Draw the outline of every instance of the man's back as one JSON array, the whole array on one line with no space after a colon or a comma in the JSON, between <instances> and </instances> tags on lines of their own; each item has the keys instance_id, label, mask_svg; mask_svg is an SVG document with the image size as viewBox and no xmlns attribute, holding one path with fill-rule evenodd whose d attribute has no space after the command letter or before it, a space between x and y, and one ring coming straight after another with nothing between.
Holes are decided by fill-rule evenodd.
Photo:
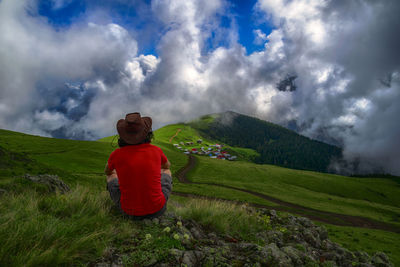
<instances>
[{"instance_id":1,"label":"man's back","mask_svg":"<svg viewBox=\"0 0 400 267\"><path fill-rule=\"evenodd\" d=\"M160 166L168 160L159 147L146 143L144 144L126 146L115 150L110 156L108 163L108 168L116 170L118 176L121 194L120 200L122 209L128 214L138 216L154 213L162 208L165 203L165 198L162 192L160 180L161 177Z\"/></svg>"}]
</instances>

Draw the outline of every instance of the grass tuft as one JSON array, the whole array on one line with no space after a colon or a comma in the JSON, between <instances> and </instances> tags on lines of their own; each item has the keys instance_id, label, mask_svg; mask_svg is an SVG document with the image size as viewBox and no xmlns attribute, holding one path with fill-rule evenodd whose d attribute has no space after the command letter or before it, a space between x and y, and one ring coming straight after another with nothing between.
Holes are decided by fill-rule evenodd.
<instances>
[{"instance_id":1,"label":"grass tuft","mask_svg":"<svg viewBox=\"0 0 400 267\"><path fill-rule=\"evenodd\" d=\"M0 199L0 238L2 242L0 249L0 261L3 266L63 265L67 265L82 261L94 260L100 256L106 245L110 241L111 219L108 213L110 205L106 194L96 195L81 187L77 187L70 194L45 196L33 191L28 194L8 194Z\"/></svg>"},{"instance_id":2,"label":"grass tuft","mask_svg":"<svg viewBox=\"0 0 400 267\"><path fill-rule=\"evenodd\" d=\"M244 240L257 241L256 235L259 231L264 230L269 226L260 220L260 218L254 214L250 213L248 207L244 205L238 205L223 201L214 201L202 199L198 199L196 200L189 200L183 205L171 205L176 213L186 219L192 219L198 222L210 230L223 234L237 237Z\"/></svg>"}]
</instances>

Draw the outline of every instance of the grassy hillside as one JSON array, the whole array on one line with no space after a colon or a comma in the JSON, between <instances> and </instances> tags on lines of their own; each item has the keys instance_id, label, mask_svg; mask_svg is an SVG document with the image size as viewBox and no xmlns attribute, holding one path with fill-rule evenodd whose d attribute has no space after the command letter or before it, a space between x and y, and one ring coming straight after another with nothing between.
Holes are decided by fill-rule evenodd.
<instances>
[{"instance_id":1,"label":"grassy hillside","mask_svg":"<svg viewBox=\"0 0 400 267\"><path fill-rule=\"evenodd\" d=\"M163 251L173 248L180 248L181 244L158 228L127 221L118 215L113 209L105 188L104 166L109 154L116 147L110 144L112 137L96 142L79 141L45 138L0 130L0 188L7 192L0 194L0 239L3 243L0 249L0 266L39 265L75 265L91 263L107 254L110 249L117 248L122 251L129 251L125 264L143 264L151 257L168 257ZM400 210L399 185L395 179L352 178L306 171L292 170L270 165L259 165L244 161L232 162L198 157L199 164L188 176L194 181L230 185L263 193L287 201L318 209L358 215L399 225ZM173 196L169 208L187 216L204 217L211 228L224 232L234 232L246 240L253 240L259 226L254 218L246 218L242 212L233 206L227 209L216 202L209 202L203 207L195 206L200 200ZM384 250L396 264L400 264L400 249L397 241L400 235L383 231L326 225L334 240L352 249L360 249L371 253L377 250ZM198 132L188 125L179 124L165 127L156 131L154 143L161 147L172 163L172 171L175 172L186 164L188 158L171 144L182 140L195 141L199 137ZM272 206L276 204L251 194L227 188L202 184L184 184L174 178L174 191L193 194ZM63 195L47 192L45 187L33 183L21 177L26 173L37 174L56 174L71 187L71 192ZM161 237L159 242L146 242L145 233ZM238 225L249 225L243 232L228 220L238 219ZM245 150L242 155L251 154L253 150ZM131 251L132 246L137 246L141 250ZM212 139L202 139L206 142L215 143ZM169 142L180 128L181 131ZM209 209L215 209L211 214Z\"/></svg>"},{"instance_id":2,"label":"grassy hillside","mask_svg":"<svg viewBox=\"0 0 400 267\"><path fill-rule=\"evenodd\" d=\"M190 179L195 182L213 183L237 187L262 193L289 202L316 209L344 214L361 216L395 224L400 226L400 203L399 184L391 179L373 178L354 178L308 171L293 170L271 165L259 165L247 162L235 162L215 160L202 157L198 157L199 162L198 167L189 174Z\"/></svg>"},{"instance_id":3,"label":"grassy hillside","mask_svg":"<svg viewBox=\"0 0 400 267\"><path fill-rule=\"evenodd\" d=\"M231 146L238 147L249 148L254 150L260 155L252 160L257 163L265 163L277 165L290 168L327 172L332 159L337 159L341 158L341 150L337 147L305 137L278 125L255 118L232 112L223 113L205 116L189 124L198 131L201 135L209 138L218 140Z\"/></svg>"}]
</instances>

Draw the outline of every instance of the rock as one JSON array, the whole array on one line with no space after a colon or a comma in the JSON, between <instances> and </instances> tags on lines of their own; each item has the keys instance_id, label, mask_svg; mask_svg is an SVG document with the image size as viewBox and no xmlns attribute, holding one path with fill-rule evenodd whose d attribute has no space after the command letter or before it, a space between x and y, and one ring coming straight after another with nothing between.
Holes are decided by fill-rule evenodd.
<instances>
[{"instance_id":1,"label":"rock","mask_svg":"<svg viewBox=\"0 0 400 267\"><path fill-rule=\"evenodd\" d=\"M198 262L200 262L204 259L205 255L202 251L196 250L195 249L194 253Z\"/></svg>"},{"instance_id":2,"label":"rock","mask_svg":"<svg viewBox=\"0 0 400 267\"><path fill-rule=\"evenodd\" d=\"M271 217L277 217L277 214L275 210L270 210L269 213Z\"/></svg>"},{"instance_id":3,"label":"rock","mask_svg":"<svg viewBox=\"0 0 400 267\"><path fill-rule=\"evenodd\" d=\"M334 242L332 242L328 239L324 240L321 243L321 248L327 251L327 250L331 250L335 249L335 247L333 243Z\"/></svg>"},{"instance_id":4,"label":"rock","mask_svg":"<svg viewBox=\"0 0 400 267\"><path fill-rule=\"evenodd\" d=\"M183 248L169 250L170 257L166 257L162 262L157 262L155 258L147 261L145 266L269 266L323 266L327 267L346 266L372 267L377 266L389 267L393 266L386 255L380 252L371 257L365 252L352 252L329 240L327 230L323 227L316 226L306 218L300 218L290 215L286 217L279 217L269 210L261 210L260 212L265 215L271 214L271 218L275 216L268 228L256 234L258 241L253 243L237 239L229 235L219 235L204 228L194 220L184 220L172 213L168 212L157 220L144 220L144 222L152 227L169 228L173 229L173 234L179 235L179 240ZM113 265L121 267L122 261L117 263L116 259L123 259L111 248L104 252L101 260L95 266L104 267ZM256 245L264 242L269 244L263 247Z\"/></svg>"},{"instance_id":5,"label":"rock","mask_svg":"<svg viewBox=\"0 0 400 267\"><path fill-rule=\"evenodd\" d=\"M269 258L270 259L268 263L272 265L270 266L292 266L293 264L290 258L283 252L279 249L275 243L272 243L268 245L267 244L266 248Z\"/></svg>"},{"instance_id":6,"label":"rock","mask_svg":"<svg viewBox=\"0 0 400 267\"><path fill-rule=\"evenodd\" d=\"M353 260L355 257L350 251L346 249L341 247L337 247L336 249L336 253L339 254L342 260L342 262L346 261L347 260Z\"/></svg>"},{"instance_id":7,"label":"rock","mask_svg":"<svg viewBox=\"0 0 400 267\"><path fill-rule=\"evenodd\" d=\"M335 261L341 258L341 256L334 252L330 251L329 252L325 252L320 256L320 260L321 262L330 261Z\"/></svg>"},{"instance_id":8,"label":"rock","mask_svg":"<svg viewBox=\"0 0 400 267\"><path fill-rule=\"evenodd\" d=\"M251 243L237 243L236 245L237 249L241 250L242 251L257 251L259 247L258 245Z\"/></svg>"},{"instance_id":9,"label":"rock","mask_svg":"<svg viewBox=\"0 0 400 267\"><path fill-rule=\"evenodd\" d=\"M378 252L372 257L371 262L376 266L383 267L390 266L394 266L390 263L389 259L385 253L381 252Z\"/></svg>"},{"instance_id":10,"label":"rock","mask_svg":"<svg viewBox=\"0 0 400 267\"><path fill-rule=\"evenodd\" d=\"M192 235L195 239L200 240L204 238L205 236L203 232L197 228L194 227L190 229L190 231Z\"/></svg>"},{"instance_id":11,"label":"rock","mask_svg":"<svg viewBox=\"0 0 400 267\"><path fill-rule=\"evenodd\" d=\"M370 257L366 252L358 251L357 251L353 254L355 254L355 257L357 257L358 261L362 263L367 263L370 261Z\"/></svg>"},{"instance_id":12,"label":"rock","mask_svg":"<svg viewBox=\"0 0 400 267\"><path fill-rule=\"evenodd\" d=\"M297 222L301 224L302 226L307 227L312 227L314 225L308 218L304 217L298 217L297 220Z\"/></svg>"},{"instance_id":13,"label":"rock","mask_svg":"<svg viewBox=\"0 0 400 267\"><path fill-rule=\"evenodd\" d=\"M169 251L170 255L172 255L175 259L177 262L181 262L181 259L184 253L185 252L177 249L170 249Z\"/></svg>"},{"instance_id":14,"label":"rock","mask_svg":"<svg viewBox=\"0 0 400 267\"><path fill-rule=\"evenodd\" d=\"M280 248L283 244L283 235L280 231L276 231L274 230L272 231L268 231L267 236L267 238L269 242L277 244Z\"/></svg>"},{"instance_id":15,"label":"rock","mask_svg":"<svg viewBox=\"0 0 400 267\"><path fill-rule=\"evenodd\" d=\"M0 187L0 196L6 193L7 191L5 189L1 189Z\"/></svg>"},{"instance_id":16,"label":"rock","mask_svg":"<svg viewBox=\"0 0 400 267\"><path fill-rule=\"evenodd\" d=\"M304 236L304 240L313 247L316 248L320 248L321 246L321 242L318 235L315 231L309 229L305 229L303 234Z\"/></svg>"},{"instance_id":17,"label":"rock","mask_svg":"<svg viewBox=\"0 0 400 267\"><path fill-rule=\"evenodd\" d=\"M96 262L95 267L110 267L110 264L105 262L99 262L101 263L97 263Z\"/></svg>"},{"instance_id":18,"label":"rock","mask_svg":"<svg viewBox=\"0 0 400 267\"><path fill-rule=\"evenodd\" d=\"M54 192L58 191L62 193L66 193L66 192L70 191L70 189L67 184L65 184L62 180L61 181L57 175L51 175L47 174L35 176L33 176L29 174L25 174L25 178L33 182L38 183L44 184L48 186L50 192Z\"/></svg>"},{"instance_id":19,"label":"rock","mask_svg":"<svg viewBox=\"0 0 400 267\"><path fill-rule=\"evenodd\" d=\"M143 219L142 223L143 221L143 225L144 224L148 226L152 224L152 221L149 219Z\"/></svg>"},{"instance_id":20,"label":"rock","mask_svg":"<svg viewBox=\"0 0 400 267\"><path fill-rule=\"evenodd\" d=\"M183 253L182 264L186 265L187 267L196 266L197 261L196 254L192 251L187 251Z\"/></svg>"},{"instance_id":21,"label":"rock","mask_svg":"<svg viewBox=\"0 0 400 267\"><path fill-rule=\"evenodd\" d=\"M289 234L287 240L291 242L297 243L301 243L303 241L303 237L299 234L298 233L294 233L290 235Z\"/></svg>"},{"instance_id":22,"label":"rock","mask_svg":"<svg viewBox=\"0 0 400 267\"><path fill-rule=\"evenodd\" d=\"M157 263L157 260L154 256L148 260L144 265L144 266L148 267L146 266L151 266Z\"/></svg>"},{"instance_id":23,"label":"rock","mask_svg":"<svg viewBox=\"0 0 400 267\"><path fill-rule=\"evenodd\" d=\"M291 260L295 265L302 265L302 255L303 253L294 248L290 246L286 246L282 248L282 250Z\"/></svg>"}]
</instances>

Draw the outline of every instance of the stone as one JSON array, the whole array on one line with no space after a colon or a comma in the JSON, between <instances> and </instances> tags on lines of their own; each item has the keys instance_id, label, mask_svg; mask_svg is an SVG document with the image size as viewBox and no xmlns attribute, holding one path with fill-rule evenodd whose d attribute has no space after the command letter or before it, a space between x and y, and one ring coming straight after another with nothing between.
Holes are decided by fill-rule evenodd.
<instances>
[{"instance_id":1,"label":"stone","mask_svg":"<svg viewBox=\"0 0 400 267\"><path fill-rule=\"evenodd\" d=\"M306 242L315 248L320 248L321 246L321 242L319 238L318 234L313 231L309 229L305 229L304 234L303 232L304 239Z\"/></svg>"},{"instance_id":2,"label":"stone","mask_svg":"<svg viewBox=\"0 0 400 267\"><path fill-rule=\"evenodd\" d=\"M321 254L320 259L321 262L328 261L336 261L336 260L341 258L341 256L334 252L330 251L326 252L325 252Z\"/></svg>"},{"instance_id":3,"label":"stone","mask_svg":"<svg viewBox=\"0 0 400 267\"><path fill-rule=\"evenodd\" d=\"M204 238L205 236L203 232L202 234L202 231L195 227L192 227L190 230L190 231L192 235L195 239L200 240Z\"/></svg>"},{"instance_id":4,"label":"stone","mask_svg":"<svg viewBox=\"0 0 400 267\"><path fill-rule=\"evenodd\" d=\"M237 243L236 245L237 249L241 250L242 251L257 251L259 246L255 244L251 243Z\"/></svg>"},{"instance_id":5,"label":"stone","mask_svg":"<svg viewBox=\"0 0 400 267\"><path fill-rule=\"evenodd\" d=\"M271 243L266 246L266 249L270 260L268 263L272 265L270 266L292 266L293 264L291 260L288 255L281 251L275 243Z\"/></svg>"},{"instance_id":6,"label":"stone","mask_svg":"<svg viewBox=\"0 0 400 267\"><path fill-rule=\"evenodd\" d=\"M290 246L286 246L282 248L282 250L286 255L290 257L291 261L296 265L301 265L302 263L302 259L301 261L302 256L302 252L301 252L294 248Z\"/></svg>"},{"instance_id":7,"label":"stone","mask_svg":"<svg viewBox=\"0 0 400 267\"><path fill-rule=\"evenodd\" d=\"M335 247L333 243L328 239L324 240L321 243L321 248L325 250L331 250L335 249Z\"/></svg>"},{"instance_id":8,"label":"stone","mask_svg":"<svg viewBox=\"0 0 400 267\"><path fill-rule=\"evenodd\" d=\"M57 175L51 175L47 174L34 176L29 174L25 174L25 178L33 182L38 183L44 184L48 187L50 192L54 192L58 191L62 193L66 193L66 192L70 191L69 185L65 184L62 180L61 181Z\"/></svg>"},{"instance_id":9,"label":"stone","mask_svg":"<svg viewBox=\"0 0 400 267\"><path fill-rule=\"evenodd\" d=\"M144 265L145 266L151 266L157 263L157 260L154 256L148 260Z\"/></svg>"},{"instance_id":10,"label":"stone","mask_svg":"<svg viewBox=\"0 0 400 267\"><path fill-rule=\"evenodd\" d=\"M196 256L194 252L192 251L187 251L183 253L182 264L186 265L187 267L196 266L197 262Z\"/></svg>"},{"instance_id":11,"label":"stone","mask_svg":"<svg viewBox=\"0 0 400 267\"><path fill-rule=\"evenodd\" d=\"M302 226L307 227L312 227L314 225L308 218L304 217L298 217L297 220L297 222L301 224Z\"/></svg>"},{"instance_id":12,"label":"stone","mask_svg":"<svg viewBox=\"0 0 400 267\"><path fill-rule=\"evenodd\" d=\"M174 257L177 262L181 262L181 259L184 253L185 252L177 249L172 248L174 249L170 249L169 251L170 255L172 255Z\"/></svg>"},{"instance_id":13,"label":"stone","mask_svg":"<svg viewBox=\"0 0 400 267\"><path fill-rule=\"evenodd\" d=\"M269 213L271 217L277 217L277 214L275 210L270 210Z\"/></svg>"},{"instance_id":14,"label":"stone","mask_svg":"<svg viewBox=\"0 0 400 267\"><path fill-rule=\"evenodd\" d=\"M371 260L371 261L375 266L384 267L389 266L393 266L390 262L388 257L382 252L378 252L376 253L375 253Z\"/></svg>"},{"instance_id":15,"label":"stone","mask_svg":"<svg viewBox=\"0 0 400 267\"><path fill-rule=\"evenodd\" d=\"M325 241L324 240L328 239L328 233L327 229L323 226L320 226L318 229L319 237L321 241Z\"/></svg>"},{"instance_id":16,"label":"stone","mask_svg":"<svg viewBox=\"0 0 400 267\"><path fill-rule=\"evenodd\" d=\"M283 239L283 235L280 231L276 231L275 230L271 231L268 231L267 235L268 241L272 243L276 243L279 247L280 246L283 244L282 237Z\"/></svg>"},{"instance_id":17,"label":"stone","mask_svg":"<svg viewBox=\"0 0 400 267\"><path fill-rule=\"evenodd\" d=\"M143 221L143 225L144 224L148 226L152 224L152 221L149 219L143 219L142 223Z\"/></svg>"},{"instance_id":18,"label":"stone","mask_svg":"<svg viewBox=\"0 0 400 267\"><path fill-rule=\"evenodd\" d=\"M361 251L357 251L354 253L357 258L360 263L368 263L370 260L370 256L365 252Z\"/></svg>"},{"instance_id":19,"label":"stone","mask_svg":"<svg viewBox=\"0 0 400 267\"><path fill-rule=\"evenodd\" d=\"M194 253L198 262L200 262L204 259L205 255L202 251L198 250L195 250Z\"/></svg>"}]
</instances>

